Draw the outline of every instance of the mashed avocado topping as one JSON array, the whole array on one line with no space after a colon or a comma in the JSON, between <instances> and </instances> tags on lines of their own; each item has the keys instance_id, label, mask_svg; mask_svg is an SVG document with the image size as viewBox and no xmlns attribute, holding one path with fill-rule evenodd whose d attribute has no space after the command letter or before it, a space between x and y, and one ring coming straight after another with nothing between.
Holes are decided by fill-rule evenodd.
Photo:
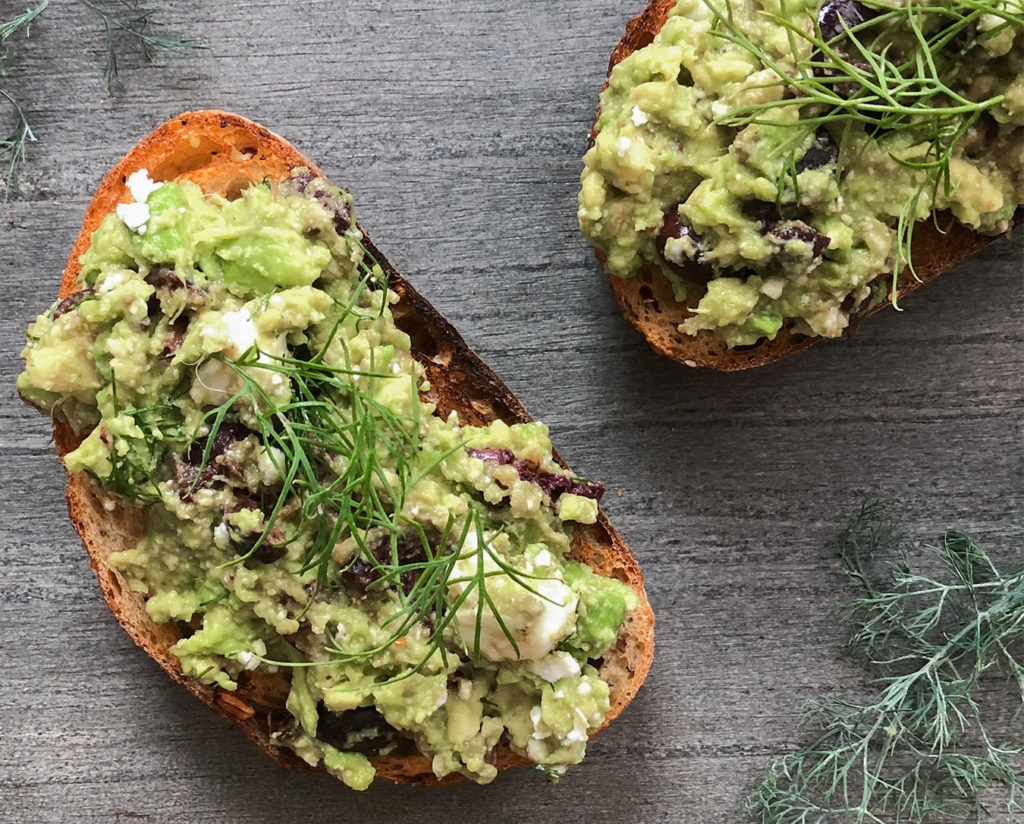
<instances>
[{"instance_id":1,"label":"mashed avocado topping","mask_svg":"<svg viewBox=\"0 0 1024 824\"><path fill-rule=\"evenodd\" d=\"M986 0L937 4L863 0L679 0L652 43L632 53L613 68L601 101L596 140L585 156L579 203L580 226L599 251L608 274L627 278L650 266L671 282L676 298L695 310L679 329L691 335L709 329L729 346L749 345L787 328L798 334L838 337L856 313L886 299L888 280L877 276L900 271L908 262L913 223L943 209L971 228L988 234L1006 230L1024 194L1024 9L1019 0Z\"/></svg>"},{"instance_id":2,"label":"mashed avocado topping","mask_svg":"<svg viewBox=\"0 0 1024 824\"><path fill-rule=\"evenodd\" d=\"M443 419L425 398L430 388L389 308L398 298L361 240L349 195L301 168L280 184L253 185L234 200L204 193L191 182L154 184L142 170L128 179L134 200L103 220L82 260L79 288L31 324L18 389L24 398L80 433L82 443L64 457L68 472L90 472L106 490L148 509L148 532L136 547L110 556L157 622L178 622L183 637L173 648L186 675L230 691L259 678L289 678L288 720L273 731L274 740L356 788L365 788L375 775L369 757L420 750L440 777L457 771L483 784L496 777L495 750L503 744L557 775L582 759L588 735L602 725L609 710L609 688L595 666L637 601L631 588L568 558L573 522L594 523L602 486L573 477L554 460L546 428L539 423L462 426L455 412Z\"/></svg>"}]
</instances>

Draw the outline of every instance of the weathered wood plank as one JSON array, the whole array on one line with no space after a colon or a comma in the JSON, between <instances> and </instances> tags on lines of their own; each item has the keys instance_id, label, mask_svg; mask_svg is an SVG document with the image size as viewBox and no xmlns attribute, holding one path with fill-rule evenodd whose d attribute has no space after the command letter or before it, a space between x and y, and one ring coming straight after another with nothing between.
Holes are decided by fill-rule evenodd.
<instances>
[{"instance_id":1,"label":"weathered wood plank","mask_svg":"<svg viewBox=\"0 0 1024 824\"><path fill-rule=\"evenodd\" d=\"M104 96L98 28L79 3L54 4L23 44L9 81L38 127L20 197L0 206L0 349L0 481L7 496L0 577L3 666L0 670L0 821L35 822L354 820L737 822L743 792L757 782L767 758L794 745L799 708L813 696L863 689L862 673L838 653L844 635L829 610L848 595L827 542L868 494L896 501L924 537L946 524L975 528L1008 553L1007 526L1024 515L1024 376L1019 361L1024 329L1021 245L1002 242L908 300L905 313L888 312L864 324L853 341L820 346L784 363L740 376L696 373L653 355L621 318L574 220L580 158L609 52L634 6L624 2L334 2L214 4L188 1L169 7L164 19L210 44L209 51L145 68L125 50L120 92ZM173 685L135 649L108 614L64 512L60 473L43 420L19 404L13 391L23 326L49 303L86 203L104 170L167 115L215 105L258 119L296 143L355 193L361 219L395 264L443 311L541 419L578 472L610 483L607 509L643 564L659 622L658 658L649 683L621 720L594 742L587 762L555 788L528 771L505 776L490 788L466 787L435 793L379 786L358 797L326 777L285 774Z\"/></svg>"}]
</instances>

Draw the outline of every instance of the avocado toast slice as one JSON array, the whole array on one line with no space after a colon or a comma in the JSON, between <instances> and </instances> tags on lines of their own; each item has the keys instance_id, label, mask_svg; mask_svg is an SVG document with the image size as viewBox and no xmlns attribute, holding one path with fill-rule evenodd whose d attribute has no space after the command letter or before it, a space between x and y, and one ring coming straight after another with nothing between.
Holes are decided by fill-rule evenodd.
<instances>
[{"instance_id":1,"label":"avocado toast slice","mask_svg":"<svg viewBox=\"0 0 1024 824\"><path fill-rule=\"evenodd\" d=\"M289 668L261 667L237 673L237 689L217 689L185 674L172 647L196 629L180 621L155 622L146 610L146 599L109 560L115 553L129 553L147 533L148 511L105 491L88 473L69 473L67 495L70 518L84 543L108 606L133 640L173 678L218 713L234 721L255 744L286 766L308 768L307 764L279 740L282 731L296 724L286 706L290 688ZM56 316L82 297L81 259L104 218L138 200L135 175L144 169L155 183L191 181L204 192L234 201L249 187L265 181L285 181L294 169L305 169L303 180L323 178L317 168L285 140L242 117L217 111L183 113L148 135L105 176L85 215L82 230L70 254L61 285ZM389 308L396 324L411 340L411 353L424 372L423 395L445 420L453 413L464 427L485 426L499 420L510 425L532 421L521 404L444 319L397 272L363 232L360 242L369 258L379 265L398 301ZM601 511L593 522L573 524L569 558L586 565L603 578L619 580L633 591L637 606L626 614L615 640L596 662L609 693L604 725L616 718L633 698L649 670L653 653L653 618L637 562ZM378 777L403 784L440 785L463 780L457 771L436 778L429 759L407 739L400 739L396 748L370 759ZM55 441L62 458L81 446L83 431L76 434L66 422L55 423ZM487 756L499 770L528 762L503 744ZM482 460L500 464L504 457L481 452ZM181 496L188 497L200 482L194 477Z\"/></svg>"},{"instance_id":2,"label":"avocado toast slice","mask_svg":"<svg viewBox=\"0 0 1024 824\"><path fill-rule=\"evenodd\" d=\"M771 337L762 337L755 342L732 346L708 328L683 330L683 324L692 324L706 284L712 276L710 266L702 260L665 261L663 248L661 260L638 267L630 276L617 276L606 271L607 279L625 318L643 334L655 351L687 365L726 371L746 369L771 363L802 350L826 338L820 335L796 332L788 321ZM850 335L860 322L892 302L896 302L995 241L999 234L982 234L961 223L948 211L938 212L933 219L920 220L913 229L911 255L915 272L903 269L894 282L892 267L879 266L875 280L862 288L870 288L872 294L849 311L846 332ZM651 0L647 7L628 23L625 35L613 50L602 95L608 91L613 70L626 59L651 45L676 8L678 0ZM866 5L852 1L823 3L819 15L831 14L831 23L849 28L862 21L858 14L870 19L881 4L871 2ZM664 246L664 236L693 237L692 227L666 226L651 226L649 234ZM782 224L771 203L757 202L765 225ZM664 270L666 266L685 281L686 296L680 300ZM764 69L764 77L753 81L752 89L765 88L756 84L776 84L778 76ZM1019 225L1022 217L1018 182L1017 208L1006 224ZM590 137L591 148L598 136L602 112L599 108ZM607 253L599 247L596 255L603 265L607 265ZM727 9L729 3L707 3L708 8ZM772 273L769 265L766 272L758 271L767 280ZM642 119L635 123L646 122L646 113L633 114ZM819 234L816 238L827 244L829 239ZM839 142L834 137L825 137L829 143ZM724 50L728 38L719 40ZM740 277L748 276L750 271L738 273Z\"/></svg>"}]
</instances>

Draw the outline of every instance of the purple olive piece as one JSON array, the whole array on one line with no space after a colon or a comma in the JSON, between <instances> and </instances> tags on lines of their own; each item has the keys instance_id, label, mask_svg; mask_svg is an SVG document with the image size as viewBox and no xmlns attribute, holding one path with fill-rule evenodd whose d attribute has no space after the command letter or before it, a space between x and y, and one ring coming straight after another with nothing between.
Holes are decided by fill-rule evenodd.
<instances>
[{"instance_id":1,"label":"purple olive piece","mask_svg":"<svg viewBox=\"0 0 1024 824\"><path fill-rule=\"evenodd\" d=\"M341 573L341 579L346 586L366 597L369 586L381 578L380 569L364 557L358 557L351 565ZM414 533L403 533L398 536L396 545L397 563L402 565L420 563L427 561L427 555L421 537ZM368 544L367 548L379 566L386 566L394 563L392 555L390 535L384 534ZM420 576L420 570L407 570L400 574L402 588L408 594Z\"/></svg>"},{"instance_id":2,"label":"purple olive piece","mask_svg":"<svg viewBox=\"0 0 1024 824\"><path fill-rule=\"evenodd\" d=\"M742 203L740 207L741 213L746 217L752 220L760 223L764 226L772 224L781 219L779 207L774 201L748 200Z\"/></svg>"},{"instance_id":3,"label":"purple olive piece","mask_svg":"<svg viewBox=\"0 0 1024 824\"><path fill-rule=\"evenodd\" d=\"M818 26L823 39L830 41L843 36L851 29L878 15L876 11L865 6L857 0L828 0L821 7L818 17Z\"/></svg>"},{"instance_id":4,"label":"purple olive piece","mask_svg":"<svg viewBox=\"0 0 1024 824\"><path fill-rule=\"evenodd\" d=\"M486 462L515 467L521 480L537 484L546 492L553 502L564 493L573 494L599 500L607 488L602 484L589 482L556 473L542 472L526 462L517 460L511 450L498 448L489 448L481 449L467 448L467 455Z\"/></svg>"},{"instance_id":5,"label":"purple olive piece","mask_svg":"<svg viewBox=\"0 0 1024 824\"><path fill-rule=\"evenodd\" d=\"M393 745L398 734L396 729L390 725L374 707L360 707L339 713L331 712L320 704L318 711L317 738L344 752L357 752L370 757L381 754L385 749Z\"/></svg>"},{"instance_id":6,"label":"purple olive piece","mask_svg":"<svg viewBox=\"0 0 1024 824\"><path fill-rule=\"evenodd\" d=\"M839 149L828 130L820 126L815 132L811 145L800 160L796 164L796 170L798 174L805 171L820 169L836 162L839 154Z\"/></svg>"},{"instance_id":7,"label":"purple olive piece","mask_svg":"<svg viewBox=\"0 0 1024 824\"><path fill-rule=\"evenodd\" d=\"M818 25L822 38L834 46L852 66L867 72L870 67L861 60L856 59L856 49L851 49L851 54L846 54L841 41L846 38L849 30L877 16L878 12L865 6L856 0L830 0L821 7L818 18ZM861 87L860 83L849 81L831 85L832 90L842 98L847 99L854 95ZM834 69L824 66L814 66L812 70L815 76L821 78L837 77L837 73ZM816 63L827 62L825 56L817 49L810 58Z\"/></svg>"},{"instance_id":8,"label":"purple olive piece","mask_svg":"<svg viewBox=\"0 0 1024 824\"><path fill-rule=\"evenodd\" d=\"M168 325L166 334L164 339L162 357L170 357L179 350L183 343L188 330L188 320L185 316L180 316Z\"/></svg>"},{"instance_id":9,"label":"purple olive piece","mask_svg":"<svg viewBox=\"0 0 1024 824\"><path fill-rule=\"evenodd\" d=\"M678 212L678 207L672 207L666 213L658 238L657 247L662 256L671 267L680 271L681 273L685 271L682 266L667 258L665 251L667 242L672 239L690 238L696 250L695 254L689 258L696 264L703 265L705 261L700 246L700 237L689 224L680 219Z\"/></svg>"},{"instance_id":10,"label":"purple olive piece","mask_svg":"<svg viewBox=\"0 0 1024 824\"><path fill-rule=\"evenodd\" d=\"M65 314L77 307L83 300L95 294L95 290L91 289L86 289L72 293L59 302L55 307L53 311L53 319L55 320Z\"/></svg>"},{"instance_id":11,"label":"purple olive piece","mask_svg":"<svg viewBox=\"0 0 1024 824\"><path fill-rule=\"evenodd\" d=\"M348 198L343 193L331 186L322 178L318 178L310 172L306 171L290 177L279 185L279 191L285 195L296 194L302 194L316 201L327 211L332 215L336 232L340 235L347 231L351 226L351 204Z\"/></svg>"},{"instance_id":12,"label":"purple olive piece","mask_svg":"<svg viewBox=\"0 0 1024 824\"><path fill-rule=\"evenodd\" d=\"M812 258L819 258L830 243L830 238L816 230L801 220L785 220L776 222L769 227L767 233L776 239L784 243L791 240L798 240L808 243L812 248Z\"/></svg>"},{"instance_id":13,"label":"purple olive piece","mask_svg":"<svg viewBox=\"0 0 1024 824\"><path fill-rule=\"evenodd\" d=\"M250 431L239 424L223 422L216 433L205 465L200 468L209 438L202 438L193 442L179 460L175 461L174 469L175 481L181 496L186 497L193 486L208 486L221 471L221 467L216 460L224 454L228 447L244 438Z\"/></svg>"},{"instance_id":14,"label":"purple olive piece","mask_svg":"<svg viewBox=\"0 0 1024 824\"><path fill-rule=\"evenodd\" d=\"M165 266L159 266L151 271L144 277L144 281L154 287L154 289L165 289L171 292L184 287L185 283L179 275L172 268Z\"/></svg>"}]
</instances>

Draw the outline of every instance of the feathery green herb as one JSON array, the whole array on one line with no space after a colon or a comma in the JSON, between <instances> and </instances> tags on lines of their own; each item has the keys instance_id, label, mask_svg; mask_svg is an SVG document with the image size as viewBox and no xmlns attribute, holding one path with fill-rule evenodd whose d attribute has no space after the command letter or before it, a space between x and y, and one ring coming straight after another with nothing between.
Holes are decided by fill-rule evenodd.
<instances>
[{"instance_id":1,"label":"feathery green herb","mask_svg":"<svg viewBox=\"0 0 1024 824\"><path fill-rule=\"evenodd\" d=\"M167 30L157 18L161 10L141 6L138 0L79 0L82 4L95 13L104 24L107 50L107 60L104 77L109 94L118 78L118 50L124 42L134 43L140 50L147 61L152 62L156 50L185 51L204 47L198 40L172 30Z\"/></svg>"},{"instance_id":2,"label":"feathery green herb","mask_svg":"<svg viewBox=\"0 0 1024 824\"><path fill-rule=\"evenodd\" d=\"M14 124L10 132L0 140L0 161L7 164L5 198L16 191L18 170L25 161L27 143L35 142L36 138L26 117L16 98L8 90L0 89L0 94L8 103L13 113ZM23 30L28 36L31 22L46 9L50 0L43 0L40 4L5 22L0 22L0 77L4 77L13 53L7 41L16 33Z\"/></svg>"},{"instance_id":3,"label":"feathery green herb","mask_svg":"<svg viewBox=\"0 0 1024 824\"><path fill-rule=\"evenodd\" d=\"M964 56L983 40L997 36L1006 26L1024 26L1024 8L1010 0L953 0L898 3L891 0L861 0L875 15L851 28L841 16L844 34L827 38L817 24L810 30L784 13L765 15L786 29L793 59L776 60L735 23L729 0L722 9L706 1L713 14L713 31L721 38L742 47L779 78L766 85L784 87L781 99L737 106L715 122L739 128L754 124L791 126L795 132L790 146L800 145L816 129L825 125L840 135L840 163L855 129L862 129L870 136L910 136L910 146L890 153L894 161L922 173L917 191L902 209L898 222L891 288L894 302L898 276L906 267L916 277L910 251L920 198L951 190L949 163L960 143L981 115L1003 100L1002 94L975 101L956 90L956 71ZM792 151L777 182L780 201L794 176ZM796 106L801 115L798 121L772 117L774 110ZM999 24L982 29L978 24L984 18L1000 20Z\"/></svg>"},{"instance_id":4,"label":"feathery green herb","mask_svg":"<svg viewBox=\"0 0 1024 824\"><path fill-rule=\"evenodd\" d=\"M107 59L104 74L107 93L111 95L118 76L118 55L125 43L135 43L147 61L152 62L156 52L160 50L177 52L205 48L199 41L178 32L166 29L158 19L160 10L141 6L137 0L78 0L101 19L105 32ZM15 96L9 89L0 88L0 97L6 101L13 117L13 125L10 132L0 140L0 163L6 166L4 199L17 192L18 172L25 161L27 144L37 141L30 122ZM50 0L44 1L7 21L0 21L0 78L4 77L13 57L13 52L6 42L16 33L22 30L27 37L32 22L47 9Z\"/></svg>"},{"instance_id":5,"label":"feathery green herb","mask_svg":"<svg viewBox=\"0 0 1024 824\"><path fill-rule=\"evenodd\" d=\"M341 569L332 556L337 545L348 538L357 544L349 564L369 563L376 578L369 589L394 591L398 609L384 622L391 634L380 646L352 653L332 637L332 663L370 659L423 624L430 626L427 651L418 663L387 680L390 684L420 671L438 653L447 664L446 636L459 608L475 593L476 603L474 638L463 639L474 663L479 664L481 628L485 613L490 613L517 654L518 646L487 590L487 578L503 575L539 598L552 600L529 584L533 576L510 565L489 547L481 514L472 504L460 530L452 517L440 537L433 541L419 524L401 514L408 492L449 454L464 447L461 442L420 466L420 407L416 375L357 370L348 362L341 366L329 365L324 358L345 319L372 320L383 310L368 312L360 306L360 297L373 281L386 288L386 274L377 266L368 267L348 303L338 305L339 315L324 343L308 360L262 353L254 347L236 360L224 360L241 382L241 388L220 405L208 411L192 441L205 443L190 495L211 458L217 433L231 415L246 414L246 424L255 430L283 485L253 546L229 563L240 564L257 552L276 529L285 531L284 545L303 535L311 536L304 552L303 572L315 570L319 589L334 587ZM374 399L373 387L377 381L411 380L412 413L402 416ZM281 375L291 386L291 400L282 404L272 398L259 378L260 373ZM399 558L398 541L411 534L422 546L426 560L405 562ZM391 552L382 561L366 542L369 534L386 537ZM474 561L471 572L459 576L456 563ZM461 591L449 602L449 589L461 586ZM295 662L263 660L279 665L296 666ZM409 577L414 581L408 589L402 583ZM295 511L285 518L286 507Z\"/></svg>"},{"instance_id":6,"label":"feathery green herb","mask_svg":"<svg viewBox=\"0 0 1024 824\"><path fill-rule=\"evenodd\" d=\"M807 723L821 732L811 744L771 763L765 780L749 801L748 809L763 824L810 824L814 822L907 822L966 820L981 813L979 792L998 784L1007 789L1009 811L1024 812L1024 774L1021 769L1024 735L1013 745L1001 741L988 729L980 687L984 680L1004 684L1024 701L1024 563L1002 570L975 540L961 531L946 532L940 545L927 550L943 571L938 577L913 569L906 540L879 504L865 506L856 522L839 536L838 548L844 571L863 594L841 610L853 627L850 648L863 657L880 690L872 704L832 699L811 706ZM880 583L879 568L884 562L886 573Z\"/></svg>"}]
</instances>

